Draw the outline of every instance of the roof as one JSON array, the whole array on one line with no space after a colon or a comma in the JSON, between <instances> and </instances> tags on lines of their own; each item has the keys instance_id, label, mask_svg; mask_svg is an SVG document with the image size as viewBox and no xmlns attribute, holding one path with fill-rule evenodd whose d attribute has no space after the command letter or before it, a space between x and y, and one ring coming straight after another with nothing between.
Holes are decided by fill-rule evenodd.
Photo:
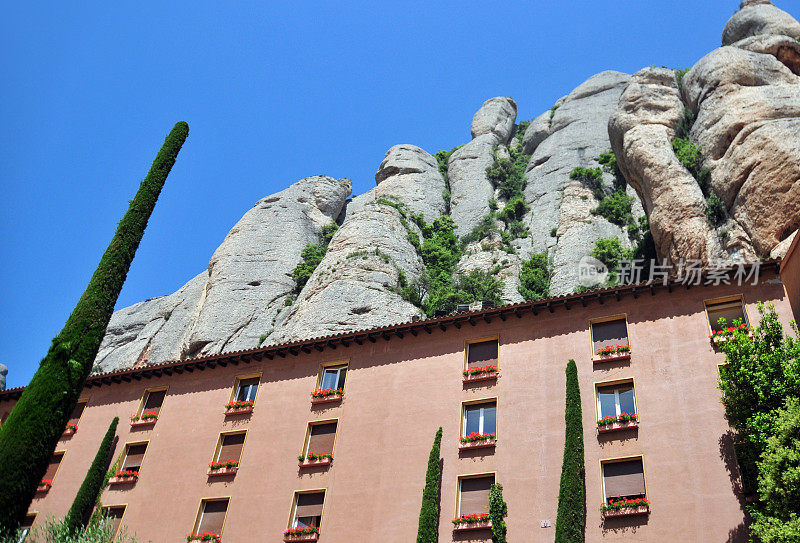
<instances>
[{"instance_id":1,"label":"roof","mask_svg":"<svg viewBox=\"0 0 800 543\"><path fill-rule=\"evenodd\" d=\"M590 302L596 301L602 304L605 298L614 298L618 301L624 296L631 295L635 298L644 293L654 294L656 290L666 290L671 293L676 287L691 288L673 277L666 282L629 284L546 298L534 301L512 304L474 311L459 312L442 317L416 321L408 321L396 324L323 336L251 349L234 351L91 375L85 383L85 388L186 372L232 364L247 363L264 358L271 360L277 356L283 358L289 355L297 356L301 353L311 353L312 349L321 352L327 348L335 349L340 345L347 347L352 343L360 345L367 341L374 343L379 339L388 340L395 336L402 338L407 334L417 336L420 332L431 333L436 327L444 331L450 326L459 328L464 324L475 326L478 321L483 320L488 323L497 318L504 321L509 317L515 316L519 318L528 311L536 315L541 311L553 313L556 307L568 309L575 304L580 304L584 307ZM0 400L19 398L25 387L17 387L0 391ZM772 269L778 272L780 268L780 260L767 260L760 263L762 271ZM698 286L708 287L712 285L703 284Z\"/></svg>"}]
</instances>

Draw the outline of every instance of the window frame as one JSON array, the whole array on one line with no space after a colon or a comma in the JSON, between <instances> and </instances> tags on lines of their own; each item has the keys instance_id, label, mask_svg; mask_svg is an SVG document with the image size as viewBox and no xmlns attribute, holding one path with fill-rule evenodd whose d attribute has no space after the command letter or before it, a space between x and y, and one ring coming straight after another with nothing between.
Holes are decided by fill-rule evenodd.
<instances>
[{"instance_id":1,"label":"window frame","mask_svg":"<svg viewBox=\"0 0 800 543\"><path fill-rule=\"evenodd\" d=\"M332 418L330 419L308 421L306 427L306 432L302 448L300 454L304 456L308 455L308 449L310 445L311 430L312 426L326 424L336 422L337 426L332 449L330 452L333 456L336 448L336 440L338 439L340 431L340 422L339 418Z\"/></svg>"},{"instance_id":2,"label":"window frame","mask_svg":"<svg viewBox=\"0 0 800 543\"><path fill-rule=\"evenodd\" d=\"M494 482L497 483L497 471L491 471L487 472L484 472L460 475L457 476L457 481L455 503L455 514L453 518L457 518L461 516L460 508L461 504L461 482L465 479L472 479L492 476L494 478Z\"/></svg>"},{"instance_id":3,"label":"window frame","mask_svg":"<svg viewBox=\"0 0 800 543\"><path fill-rule=\"evenodd\" d=\"M708 328L708 333L710 337L714 333L710 318L709 309L709 305L713 306L720 304L724 304L738 301L741 305L743 317L744 317L743 321L749 328L750 324L750 319L747 310L747 306L744 299L743 293L739 294L707 299L703 299L703 303L706 323ZM728 323L730 327L733 323Z\"/></svg>"},{"instance_id":4,"label":"window frame","mask_svg":"<svg viewBox=\"0 0 800 543\"><path fill-rule=\"evenodd\" d=\"M242 434L246 435L242 444L242 450L240 454L239 460L239 464L241 465L246 443L248 430L244 429L245 430L238 430L224 431L219 433L217 441L212 458L211 462L216 462L220 461L218 457L221 451L224 436L231 435Z\"/></svg>"},{"instance_id":5,"label":"window frame","mask_svg":"<svg viewBox=\"0 0 800 543\"><path fill-rule=\"evenodd\" d=\"M143 412L145 406L150 394L154 392L158 392L165 391L164 401L159 409L158 418L160 418L163 412L165 400L168 393L169 385L163 385L165 386L150 387L145 389L140 399L139 407L136 412L136 416L141 416Z\"/></svg>"},{"instance_id":6,"label":"window frame","mask_svg":"<svg viewBox=\"0 0 800 543\"><path fill-rule=\"evenodd\" d=\"M627 340L629 345L631 345L630 329L628 321L628 314L626 313L622 313L606 316L593 318L589 320L589 328L590 358L592 359L597 356L594 346L594 334L593 325L619 320L624 320Z\"/></svg>"},{"instance_id":7,"label":"window frame","mask_svg":"<svg viewBox=\"0 0 800 543\"><path fill-rule=\"evenodd\" d=\"M88 406L89 401L89 397L82 397L76 402L76 407L78 406L77 405L83 403L84 407L76 423L75 424L79 426L82 418L85 413L86 409Z\"/></svg>"},{"instance_id":8,"label":"window frame","mask_svg":"<svg viewBox=\"0 0 800 543\"><path fill-rule=\"evenodd\" d=\"M643 454L637 454L639 455L634 455L604 459L599 459L600 471L601 494L603 497L603 504L607 503L608 498L606 497L604 469L603 468L604 464L616 463L634 460L641 460L642 466L642 472L645 492L644 496L647 500L648 493L648 489L646 471L646 467Z\"/></svg>"},{"instance_id":9,"label":"window frame","mask_svg":"<svg viewBox=\"0 0 800 543\"><path fill-rule=\"evenodd\" d=\"M295 528L296 512L298 496L302 494L307 494L324 493L322 514L320 516L320 526L316 526L321 530L321 525L325 515L325 511L328 495L328 489L326 488L319 488L304 490L297 490L292 493L291 504L287 526L287 529Z\"/></svg>"},{"instance_id":10,"label":"window frame","mask_svg":"<svg viewBox=\"0 0 800 543\"><path fill-rule=\"evenodd\" d=\"M108 509L123 508L123 514L121 518L120 517L120 522L115 533L114 533L112 537L112 541L118 535L119 531L123 524L124 518L127 511L128 503L123 504L103 505L102 510L104 511Z\"/></svg>"},{"instance_id":11,"label":"window frame","mask_svg":"<svg viewBox=\"0 0 800 543\"><path fill-rule=\"evenodd\" d=\"M347 379L350 372L350 358L346 359L341 359L320 364L315 387L315 390L319 390L322 386L324 378L324 374L326 370L335 367L342 366L347 369L341 388L344 392L346 385Z\"/></svg>"},{"instance_id":12,"label":"window frame","mask_svg":"<svg viewBox=\"0 0 800 543\"><path fill-rule=\"evenodd\" d=\"M467 408L473 405L479 405L494 402L495 410L495 436L499 436L499 402L497 396L478 399L462 401L461 404L461 413L459 423L460 432L459 437L464 437L466 435L466 414ZM483 427L483 415L481 417L479 426Z\"/></svg>"},{"instance_id":13,"label":"window frame","mask_svg":"<svg viewBox=\"0 0 800 543\"><path fill-rule=\"evenodd\" d=\"M638 400L636 387L634 377L597 382L594 383L595 406L596 414L596 420L601 420L602 414L600 406L599 389L613 386L630 384L633 388L635 413L638 415L639 404ZM617 392L615 397L616 403L615 407L619 410L619 396ZM619 416L618 412L615 416Z\"/></svg>"},{"instance_id":14,"label":"window frame","mask_svg":"<svg viewBox=\"0 0 800 543\"><path fill-rule=\"evenodd\" d=\"M223 501L227 501L227 506L221 529L218 535L221 537L223 534L231 504L231 496L221 496L217 497L201 498L196 516L195 522L193 526L192 533L198 533L198 530L201 523L204 512L205 504L208 502Z\"/></svg>"},{"instance_id":15,"label":"window frame","mask_svg":"<svg viewBox=\"0 0 800 543\"><path fill-rule=\"evenodd\" d=\"M61 459L55 472L52 477L51 481L55 484L55 481L60 469L63 465L64 460L67 450L56 450L51 454L51 458L53 456L60 455Z\"/></svg>"},{"instance_id":16,"label":"window frame","mask_svg":"<svg viewBox=\"0 0 800 543\"><path fill-rule=\"evenodd\" d=\"M472 338L468 339L464 341L462 371L466 371L468 369L469 359L469 345L479 343L490 341L497 341L497 360L496 364L499 368L501 367L500 360L500 334L494 334L494 335Z\"/></svg>"},{"instance_id":17,"label":"window frame","mask_svg":"<svg viewBox=\"0 0 800 543\"><path fill-rule=\"evenodd\" d=\"M127 459L129 449L131 446L144 445L146 446L144 456L143 454L141 463L139 467L139 471L141 471L142 466L144 463L146 456L150 449L149 444L149 440L141 440L143 441L129 442L125 442L124 455L117 471L125 470L125 463Z\"/></svg>"},{"instance_id":18,"label":"window frame","mask_svg":"<svg viewBox=\"0 0 800 543\"><path fill-rule=\"evenodd\" d=\"M255 403L259 392L262 386L261 380L263 376L263 372L253 372L245 374L236 375L234 379L234 383L232 388L230 397L229 402L236 401L238 394L240 386L241 381L249 379L258 378L258 385L256 389L256 393L252 401L254 403Z\"/></svg>"}]
</instances>

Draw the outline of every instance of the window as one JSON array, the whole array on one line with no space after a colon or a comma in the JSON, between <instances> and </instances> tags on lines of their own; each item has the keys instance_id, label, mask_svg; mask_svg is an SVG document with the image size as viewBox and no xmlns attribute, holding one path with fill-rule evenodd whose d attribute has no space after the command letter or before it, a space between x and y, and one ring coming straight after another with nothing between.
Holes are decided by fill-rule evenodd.
<instances>
[{"instance_id":1,"label":"window","mask_svg":"<svg viewBox=\"0 0 800 543\"><path fill-rule=\"evenodd\" d=\"M320 389L343 389L348 366L345 364L343 365L329 366L323 368L320 380Z\"/></svg>"},{"instance_id":2,"label":"window","mask_svg":"<svg viewBox=\"0 0 800 543\"><path fill-rule=\"evenodd\" d=\"M304 493L296 493L294 503L291 527L302 527L313 526L319 528L321 523L325 493L324 489L323 491Z\"/></svg>"},{"instance_id":3,"label":"window","mask_svg":"<svg viewBox=\"0 0 800 543\"><path fill-rule=\"evenodd\" d=\"M47 468L45 475L44 474L43 480L48 480L53 481L55 477L60 466L62 460L65 453L63 452L55 452L52 456Z\"/></svg>"},{"instance_id":4,"label":"window","mask_svg":"<svg viewBox=\"0 0 800 543\"><path fill-rule=\"evenodd\" d=\"M198 534L208 532L221 535L222 533L229 503L229 498L223 498L219 499L208 499L202 501L200 507L195 525L194 533Z\"/></svg>"},{"instance_id":5,"label":"window","mask_svg":"<svg viewBox=\"0 0 800 543\"><path fill-rule=\"evenodd\" d=\"M726 319L726 327L734 326L734 321L739 321L744 324L748 323L741 298L722 302L714 302L706 303L706 308L708 319L712 332L717 332L723 329L718 322L720 318Z\"/></svg>"},{"instance_id":6,"label":"window","mask_svg":"<svg viewBox=\"0 0 800 543\"><path fill-rule=\"evenodd\" d=\"M255 377L241 378L237 380L236 388L233 401L247 401L254 402L255 400L260 378L259 376L253 376Z\"/></svg>"},{"instance_id":7,"label":"window","mask_svg":"<svg viewBox=\"0 0 800 543\"><path fill-rule=\"evenodd\" d=\"M146 391L138 414L148 413L152 412L158 415L162 406L167 390L165 389L158 390L148 390Z\"/></svg>"},{"instance_id":8,"label":"window","mask_svg":"<svg viewBox=\"0 0 800 543\"><path fill-rule=\"evenodd\" d=\"M73 424L77 426L82 415L87 405L87 400L80 400L76 405L71 415L69 420L69 424Z\"/></svg>"},{"instance_id":9,"label":"window","mask_svg":"<svg viewBox=\"0 0 800 543\"><path fill-rule=\"evenodd\" d=\"M119 506L108 506L103 508L103 515L110 520L112 527L112 538L116 536L119 530L125 510L126 506L124 504Z\"/></svg>"},{"instance_id":10,"label":"window","mask_svg":"<svg viewBox=\"0 0 800 543\"><path fill-rule=\"evenodd\" d=\"M619 461L607 461L602 464L604 495L606 502L610 499L621 498L645 498L645 484L643 466L643 462L641 458Z\"/></svg>"},{"instance_id":11,"label":"window","mask_svg":"<svg viewBox=\"0 0 800 543\"><path fill-rule=\"evenodd\" d=\"M230 460L238 463L240 461L246 434L246 432L240 432L236 433L221 434L218 443L216 452L214 458L214 462L224 462Z\"/></svg>"},{"instance_id":12,"label":"window","mask_svg":"<svg viewBox=\"0 0 800 543\"><path fill-rule=\"evenodd\" d=\"M314 423L309 423L309 429L303 451L304 456L311 452L318 454L331 453L332 455L336 435L337 425L337 421L332 422Z\"/></svg>"},{"instance_id":13,"label":"window","mask_svg":"<svg viewBox=\"0 0 800 543\"><path fill-rule=\"evenodd\" d=\"M20 538L18 539L18 543L21 543L25 541L35 521L37 514L35 513L30 513L26 515L24 520L20 526L20 533L19 531Z\"/></svg>"},{"instance_id":14,"label":"window","mask_svg":"<svg viewBox=\"0 0 800 543\"><path fill-rule=\"evenodd\" d=\"M498 340L494 339L493 340L483 341L467 344L467 369L490 365L497 365L498 353Z\"/></svg>"},{"instance_id":15,"label":"window","mask_svg":"<svg viewBox=\"0 0 800 543\"><path fill-rule=\"evenodd\" d=\"M495 479L494 475L474 476L459 478L459 490L458 499L457 516L476 514L488 513L488 509L489 491Z\"/></svg>"},{"instance_id":16,"label":"window","mask_svg":"<svg viewBox=\"0 0 800 543\"><path fill-rule=\"evenodd\" d=\"M147 443L140 444L128 444L126 448L126 452L122 467L123 471L131 470L132 471L140 471L141 466L147 447Z\"/></svg>"},{"instance_id":17,"label":"window","mask_svg":"<svg viewBox=\"0 0 800 543\"><path fill-rule=\"evenodd\" d=\"M620 345L625 345L629 343L626 320L624 316L598 322L591 323L591 331L593 347L593 352L595 353L602 348L609 345L613 346Z\"/></svg>"},{"instance_id":18,"label":"window","mask_svg":"<svg viewBox=\"0 0 800 543\"><path fill-rule=\"evenodd\" d=\"M496 401L477 403L464 405L463 410L463 416L462 431L464 436L474 433L485 434L492 434L496 433Z\"/></svg>"},{"instance_id":19,"label":"window","mask_svg":"<svg viewBox=\"0 0 800 543\"><path fill-rule=\"evenodd\" d=\"M597 406L599 419L608 416L618 417L622 413L636 413L635 391L631 381L626 383L597 387Z\"/></svg>"}]
</instances>

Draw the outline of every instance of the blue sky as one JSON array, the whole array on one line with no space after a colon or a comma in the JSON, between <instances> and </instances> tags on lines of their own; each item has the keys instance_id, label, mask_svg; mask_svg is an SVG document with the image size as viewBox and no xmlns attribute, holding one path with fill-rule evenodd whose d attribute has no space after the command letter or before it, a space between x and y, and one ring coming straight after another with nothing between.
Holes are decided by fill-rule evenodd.
<instances>
[{"instance_id":1,"label":"blue sky","mask_svg":"<svg viewBox=\"0 0 800 543\"><path fill-rule=\"evenodd\" d=\"M389 146L410 142L432 152L468 141L471 116L486 98L510 94L518 102L520 120L535 117L592 74L609 68L630 73L648 65L686 67L720 44L721 30L738 5L736 1L496 2L341 3L333 2L196 2L103 2L15 3L7 5L0 26L2 81L0 85L0 306L0 361L10 368L8 387L25 385L82 292L127 205L171 126L180 119L190 123L190 135L165 186L119 300L118 307L172 292L205 267L227 232L255 201L303 177L318 174L352 178L356 195L374 186L374 173ZM800 7L796 1L777 4L797 16Z\"/></svg>"}]
</instances>

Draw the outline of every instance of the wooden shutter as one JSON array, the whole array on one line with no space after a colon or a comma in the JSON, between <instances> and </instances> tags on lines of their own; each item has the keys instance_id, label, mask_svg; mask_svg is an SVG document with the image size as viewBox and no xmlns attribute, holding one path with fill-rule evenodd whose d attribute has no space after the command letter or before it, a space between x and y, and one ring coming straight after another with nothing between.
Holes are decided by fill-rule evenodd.
<instances>
[{"instance_id":1,"label":"wooden shutter","mask_svg":"<svg viewBox=\"0 0 800 543\"><path fill-rule=\"evenodd\" d=\"M485 477L469 478L461 479L460 500L459 515L487 513L488 509L489 490L494 481L494 476L487 476Z\"/></svg>"},{"instance_id":2,"label":"wooden shutter","mask_svg":"<svg viewBox=\"0 0 800 543\"><path fill-rule=\"evenodd\" d=\"M479 366L494 365L497 363L498 351L498 340L491 340L482 342L469 344L468 347L468 368Z\"/></svg>"},{"instance_id":3,"label":"wooden shutter","mask_svg":"<svg viewBox=\"0 0 800 543\"><path fill-rule=\"evenodd\" d=\"M154 391L148 392L147 397L145 404L143 408L143 412L152 412L159 413L161 407L167 390L161 390L159 391Z\"/></svg>"},{"instance_id":4,"label":"wooden shutter","mask_svg":"<svg viewBox=\"0 0 800 543\"><path fill-rule=\"evenodd\" d=\"M628 344L626 321L627 320L623 319L591 324L594 349L595 352L605 346L609 345Z\"/></svg>"},{"instance_id":5,"label":"wooden shutter","mask_svg":"<svg viewBox=\"0 0 800 543\"><path fill-rule=\"evenodd\" d=\"M337 428L337 422L313 425L312 424L307 452L314 452L319 454L332 452Z\"/></svg>"},{"instance_id":6,"label":"wooden shutter","mask_svg":"<svg viewBox=\"0 0 800 543\"><path fill-rule=\"evenodd\" d=\"M119 529L125 510L125 506L118 507L110 507L106 508L104 512L106 517L111 521L112 529L112 536L116 535Z\"/></svg>"},{"instance_id":7,"label":"wooden shutter","mask_svg":"<svg viewBox=\"0 0 800 543\"><path fill-rule=\"evenodd\" d=\"M196 533L213 532L211 533L221 534L228 505L228 500L216 500L214 501L208 501L204 502L203 511L199 525Z\"/></svg>"},{"instance_id":8,"label":"wooden shutter","mask_svg":"<svg viewBox=\"0 0 800 543\"><path fill-rule=\"evenodd\" d=\"M79 402L74 409L69 419L69 423L78 425L77 424L81 417L86 406L86 402Z\"/></svg>"},{"instance_id":9,"label":"wooden shutter","mask_svg":"<svg viewBox=\"0 0 800 543\"><path fill-rule=\"evenodd\" d=\"M53 480L55 476L61 461L63 457L63 453L61 453L52 455L51 459L43 479Z\"/></svg>"},{"instance_id":10,"label":"wooden shutter","mask_svg":"<svg viewBox=\"0 0 800 543\"><path fill-rule=\"evenodd\" d=\"M141 444L137 445L129 445L127 451L123 467L123 470L133 469L138 470L141 466L142 460L146 452L147 444Z\"/></svg>"},{"instance_id":11,"label":"wooden shutter","mask_svg":"<svg viewBox=\"0 0 800 543\"><path fill-rule=\"evenodd\" d=\"M322 514L325 492L317 492L315 493L309 493L299 494L297 497L297 504L295 516L296 519L302 517L321 517Z\"/></svg>"},{"instance_id":12,"label":"wooden shutter","mask_svg":"<svg viewBox=\"0 0 800 543\"><path fill-rule=\"evenodd\" d=\"M725 318L728 327L733 326L735 320L741 320L744 324L746 321L741 301L738 300L733 302L728 302L716 304L711 304L707 306L709 322L713 331L719 331L721 328L718 323L719 318Z\"/></svg>"},{"instance_id":13,"label":"wooden shutter","mask_svg":"<svg viewBox=\"0 0 800 543\"><path fill-rule=\"evenodd\" d=\"M605 463L603 466L603 472L605 485L606 499L610 498L641 495L645 494L643 467L641 459L628 461Z\"/></svg>"},{"instance_id":14,"label":"wooden shutter","mask_svg":"<svg viewBox=\"0 0 800 543\"><path fill-rule=\"evenodd\" d=\"M245 433L239 433L237 434L231 434L223 435L222 441L217 460L222 461L232 460L238 462L240 459L245 438Z\"/></svg>"}]
</instances>

